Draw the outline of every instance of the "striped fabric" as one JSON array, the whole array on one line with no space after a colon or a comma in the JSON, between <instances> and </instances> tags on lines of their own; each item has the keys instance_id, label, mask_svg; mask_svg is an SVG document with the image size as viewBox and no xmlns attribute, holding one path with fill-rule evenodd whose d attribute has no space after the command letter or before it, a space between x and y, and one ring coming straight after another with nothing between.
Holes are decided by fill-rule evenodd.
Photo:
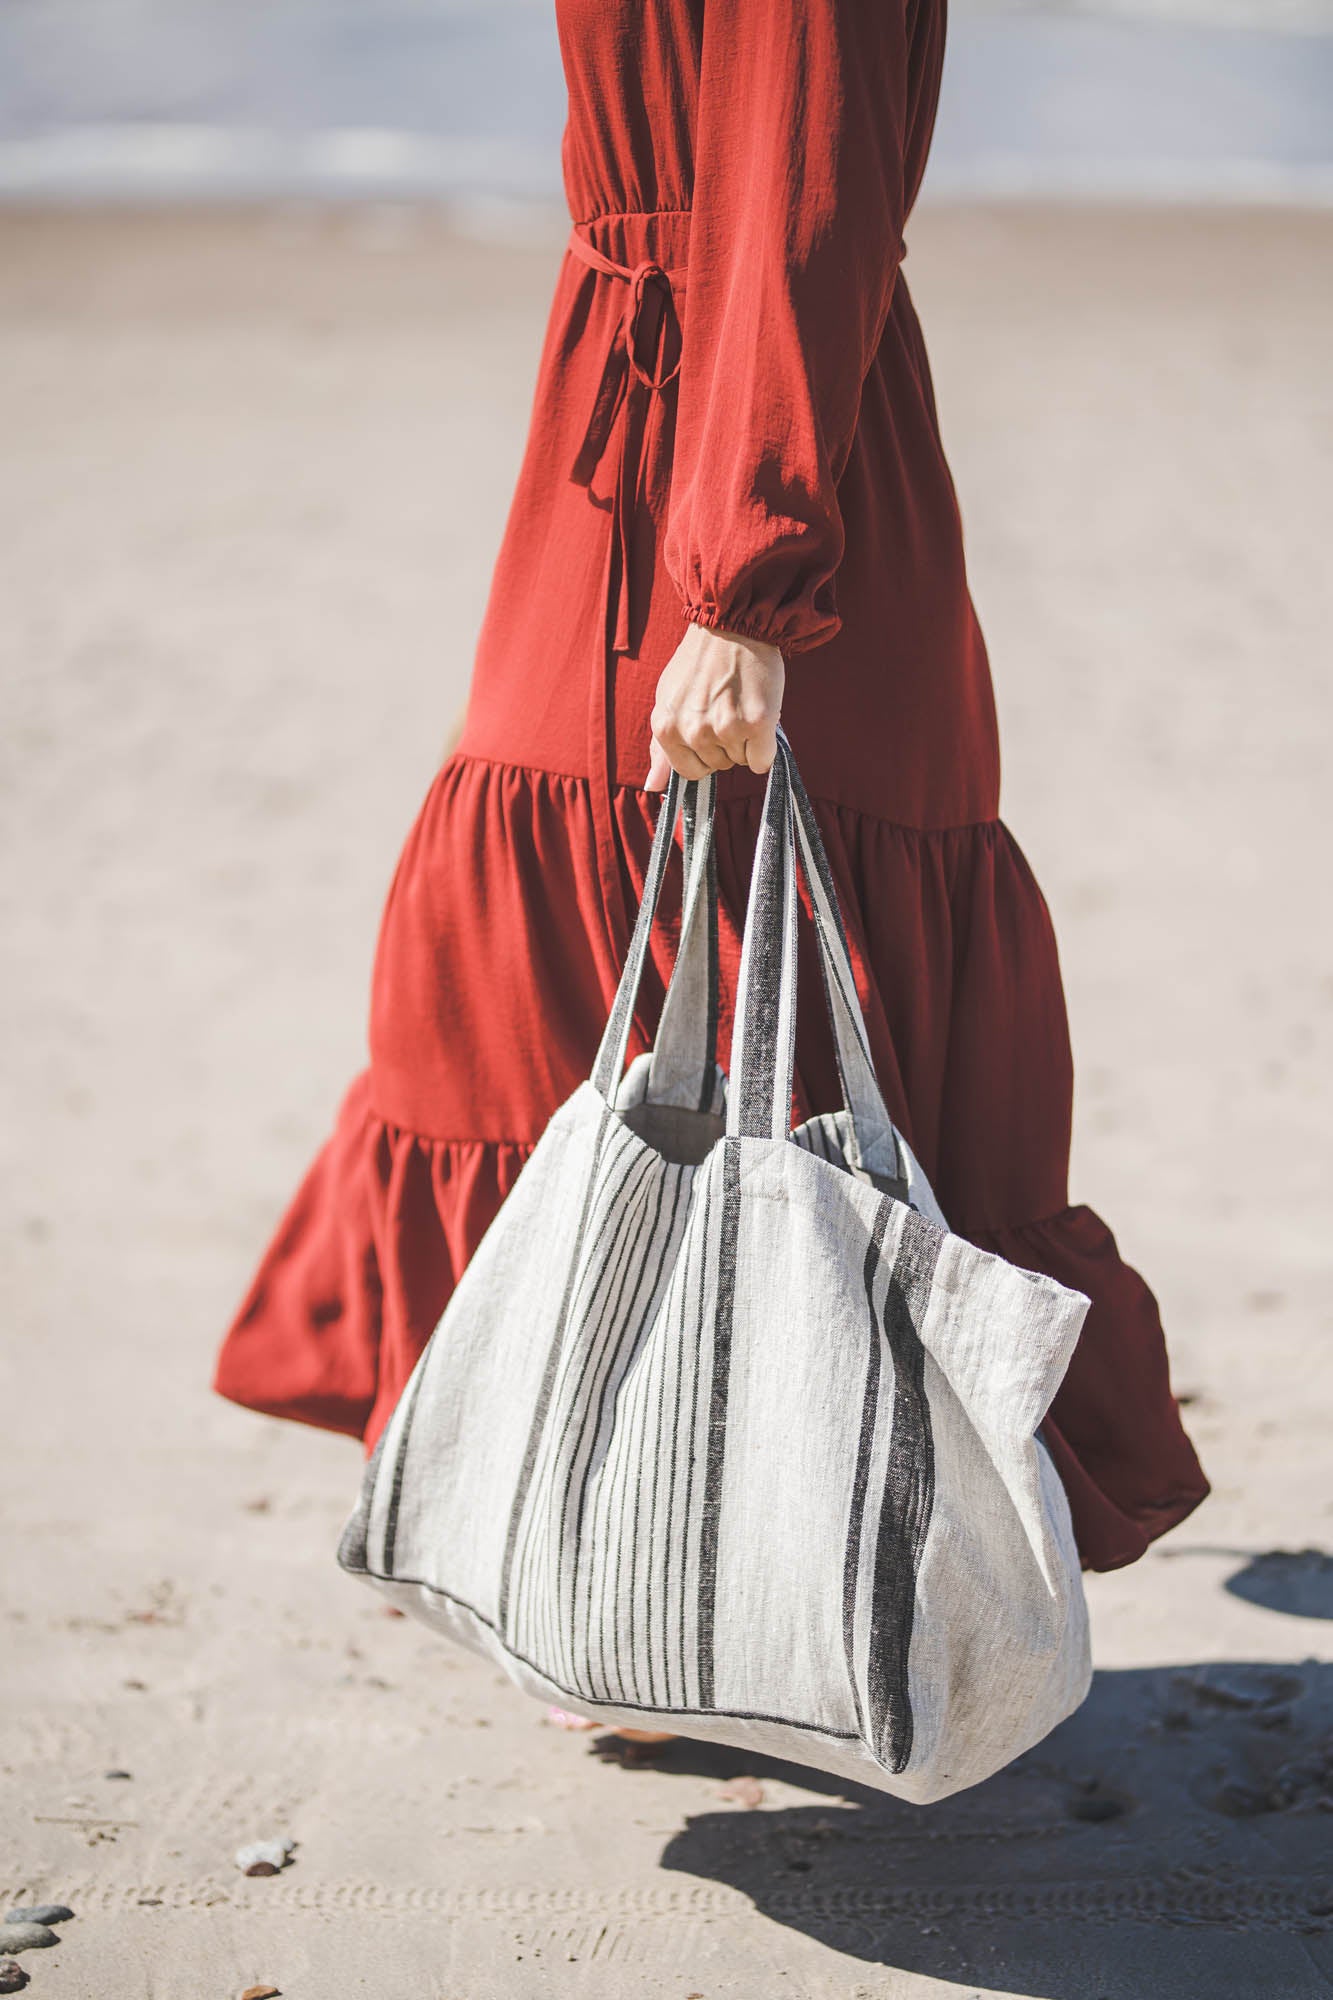
<instances>
[{"instance_id":1,"label":"striped fabric","mask_svg":"<svg viewBox=\"0 0 1333 2000\"><path fill-rule=\"evenodd\" d=\"M878 1092L832 881L786 736L781 736L757 842L728 1069L717 1062L717 921L712 778L667 787L635 931L593 1073L558 1110L467 1268L368 1465L338 1560L437 1630L495 1659L527 1691L624 1725L652 1724L794 1758L924 1803L980 1780L1038 1740L1084 1697L1090 1674L1086 1615L1066 1499L1038 1433L1088 1306L1085 1298L954 1237ZM809 889L845 1103L789 1131L794 1037L798 857ZM679 947L653 1049L625 1065L630 1023L679 812L686 883Z\"/></svg>"}]
</instances>

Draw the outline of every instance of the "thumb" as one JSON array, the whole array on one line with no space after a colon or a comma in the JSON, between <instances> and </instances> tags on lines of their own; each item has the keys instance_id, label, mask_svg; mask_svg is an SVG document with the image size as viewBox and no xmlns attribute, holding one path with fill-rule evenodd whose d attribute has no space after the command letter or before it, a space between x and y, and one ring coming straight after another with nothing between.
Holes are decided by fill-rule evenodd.
<instances>
[{"instance_id":1,"label":"thumb","mask_svg":"<svg viewBox=\"0 0 1333 2000\"><path fill-rule=\"evenodd\" d=\"M755 725L746 736L745 759L750 770L760 774L769 772L777 753L777 725L775 719Z\"/></svg>"},{"instance_id":2,"label":"thumb","mask_svg":"<svg viewBox=\"0 0 1333 2000\"><path fill-rule=\"evenodd\" d=\"M669 781L671 766L664 750L654 736L651 741L651 748L649 768L644 783L644 789L651 791L664 791Z\"/></svg>"}]
</instances>

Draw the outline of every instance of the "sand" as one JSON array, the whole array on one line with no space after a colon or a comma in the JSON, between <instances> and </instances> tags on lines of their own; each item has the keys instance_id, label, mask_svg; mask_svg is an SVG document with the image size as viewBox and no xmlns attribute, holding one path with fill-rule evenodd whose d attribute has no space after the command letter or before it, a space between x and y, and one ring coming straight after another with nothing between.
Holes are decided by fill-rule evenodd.
<instances>
[{"instance_id":1,"label":"sand","mask_svg":"<svg viewBox=\"0 0 1333 2000\"><path fill-rule=\"evenodd\" d=\"M374 928L397 850L458 711L526 421L559 235L485 246L413 210L0 217L0 626L5 1068L0 1887L11 1901L66 1900L79 1912L56 1950L25 1956L34 1994L57 2000L218 2000L265 1981L291 1996L429 2000L1026 1995L1058 2000L1312 2000L1333 1985L1331 1562L1331 1546L1328 1149L1333 981L1327 918L1330 217L934 208L914 223L907 269L926 325L1003 716L1006 816L1046 889L1060 936L1079 1074L1073 1196L1101 1208L1158 1293L1214 1498L1136 1567L1090 1581L1099 1675L1086 1709L1011 1772L925 1813L755 1760L679 1745L653 1770L627 1770L555 1730L494 1672L399 1620L334 1567L333 1546L360 1472L356 1444L251 1416L209 1395L212 1351L268 1232L360 1062ZM233 1849L271 1833L300 1842L280 1877L242 1878ZM757 1809L725 1790L738 1774L759 1779Z\"/></svg>"}]
</instances>

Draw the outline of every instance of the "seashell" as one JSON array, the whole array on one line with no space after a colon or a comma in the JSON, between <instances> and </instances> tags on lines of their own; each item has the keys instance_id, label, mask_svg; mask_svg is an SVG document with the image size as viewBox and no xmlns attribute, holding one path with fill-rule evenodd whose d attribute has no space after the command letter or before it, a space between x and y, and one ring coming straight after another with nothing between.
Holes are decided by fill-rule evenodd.
<instances>
[{"instance_id":1,"label":"seashell","mask_svg":"<svg viewBox=\"0 0 1333 2000\"><path fill-rule=\"evenodd\" d=\"M252 1842L238 1849L235 1856L235 1864L245 1874L251 1876L266 1876L279 1873L291 1861L297 1842L288 1838Z\"/></svg>"}]
</instances>

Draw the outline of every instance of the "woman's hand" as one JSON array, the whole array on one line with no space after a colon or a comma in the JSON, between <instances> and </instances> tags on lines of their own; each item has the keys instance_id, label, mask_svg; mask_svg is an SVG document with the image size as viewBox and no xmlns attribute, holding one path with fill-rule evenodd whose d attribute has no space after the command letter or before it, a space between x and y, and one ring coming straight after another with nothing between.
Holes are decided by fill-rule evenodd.
<instances>
[{"instance_id":1,"label":"woman's hand","mask_svg":"<svg viewBox=\"0 0 1333 2000\"><path fill-rule=\"evenodd\" d=\"M726 632L690 624L658 683L652 715L650 765L644 788L653 791L664 791L672 768L689 780L736 765L767 773L774 760L785 677L783 657L777 646Z\"/></svg>"}]
</instances>

